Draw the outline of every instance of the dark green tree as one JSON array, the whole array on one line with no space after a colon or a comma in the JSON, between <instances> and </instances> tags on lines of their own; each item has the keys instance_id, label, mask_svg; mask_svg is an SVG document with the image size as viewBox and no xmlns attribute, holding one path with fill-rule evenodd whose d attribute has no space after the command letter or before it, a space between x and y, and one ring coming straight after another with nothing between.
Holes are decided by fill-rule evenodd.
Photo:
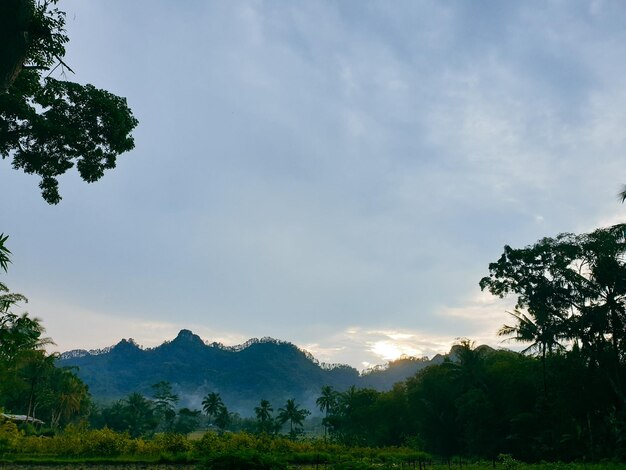
<instances>
[{"instance_id":1,"label":"dark green tree","mask_svg":"<svg viewBox=\"0 0 626 470\"><path fill-rule=\"evenodd\" d=\"M43 336L45 330L38 319L32 318L26 313L18 315L10 311L20 301L27 301L23 295L10 293L5 285L0 282L0 407L9 410L32 417L40 417L46 420L48 424L54 427L68 423L78 415L85 412L89 399L87 387L70 371L56 367L57 356L46 353L44 347L53 341ZM10 252L6 246L7 237L0 234L0 269L5 272L10 262Z\"/></svg>"},{"instance_id":2,"label":"dark green tree","mask_svg":"<svg viewBox=\"0 0 626 470\"><path fill-rule=\"evenodd\" d=\"M302 430L303 423L305 419L310 413L308 410L300 408L300 405L296 404L294 399L288 399L284 407L279 409L277 419L280 424L283 425L288 421L290 425L290 430L289 434L291 438L295 438Z\"/></svg>"},{"instance_id":3,"label":"dark green tree","mask_svg":"<svg viewBox=\"0 0 626 470\"><path fill-rule=\"evenodd\" d=\"M260 402L259 406L254 408L256 418L257 422L257 427L259 432L269 434L273 434L276 428L274 420L272 415L273 409L270 402L264 399Z\"/></svg>"},{"instance_id":4,"label":"dark green tree","mask_svg":"<svg viewBox=\"0 0 626 470\"><path fill-rule=\"evenodd\" d=\"M527 341L531 344L529 351L536 351L540 354L544 368L544 385L546 381L545 365L547 356L562 349L561 340L571 340L580 345L581 351L597 369L603 371L614 393L615 405L621 409L624 405L624 390L620 368L626 358L626 263L623 258L626 254L625 225L621 224L581 235L561 234L554 238L545 238L533 245L518 250L505 245L503 254L498 261L489 265L490 275L480 281L481 288L501 297L510 294L517 295L516 325L506 325L499 331L503 334L513 334L516 340Z\"/></svg>"},{"instance_id":5,"label":"dark green tree","mask_svg":"<svg viewBox=\"0 0 626 470\"><path fill-rule=\"evenodd\" d=\"M65 30L65 13L55 7L58 0L3 0L0 4L0 157L11 159L13 168L39 176L42 196L50 205L61 201L57 178L75 165L81 177L86 182L95 182L103 176L105 170L115 168L117 155L133 149L134 141L131 134L137 123L126 103L125 99L95 87L52 78L50 74L59 67L72 71L64 62L65 46L69 39Z\"/></svg>"},{"instance_id":6,"label":"dark green tree","mask_svg":"<svg viewBox=\"0 0 626 470\"><path fill-rule=\"evenodd\" d=\"M154 407L151 401L138 392L133 392L123 402L122 413L126 430L132 437L136 437L151 434L158 424L158 420L155 416L154 411Z\"/></svg>"},{"instance_id":7,"label":"dark green tree","mask_svg":"<svg viewBox=\"0 0 626 470\"><path fill-rule=\"evenodd\" d=\"M337 392L333 390L332 386L326 385L322 387L320 397L317 398L316 403L320 410L326 414L323 420L324 430L324 434L326 438L328 430L328 419L329 415L334 409L337 403Z\"/></svg>"},{"instance_id":8,"label":"dark green tree","mask_svg":"<svg viewBox=\"0 0 626 470\"><path fill-rule=\"evenodd\" d=\"M162 381L152 385L154 401L154 410L156 418L159 420L161 428L166 431L170 431L172 429L176 415L175 407L179 400L179 396L173 393L171 383L166 381Z\"/></svg>"},{"instance_id":9,"label":"dark green tree","mask_svg":"<svg viewBox=\"0 0 626 470\"><path fill-rule=\"evenodd\" d=\"M229 425L232 421L232 417L228 410L226 406L222 404L216 416L214 421L216 426L221 430L219 431L224 431Z\"/></svg>"},{"instance_id":10,"label":"dark green tree","mask_svg":"<svg viewBox=\"0 0 626 470\"><path fill-rule=\"evenodd\" d=\"M210 418L216 419L217 417L225 406L221 398L219 393L213 392L208 393L202 401L203 412Z\"/></svg>"},{"instance_id":11,"label":"dark green tree","mask_svg":"<svg viewBox=\"0 0 626 470\"><path fill-rule=\"evenodd\" d=\"M199 428L201 410L192 410L188 408L182 408L178 411L178 415L173 429L174 432L182 434L187 434Z\"/></svg>"}]
</instances>

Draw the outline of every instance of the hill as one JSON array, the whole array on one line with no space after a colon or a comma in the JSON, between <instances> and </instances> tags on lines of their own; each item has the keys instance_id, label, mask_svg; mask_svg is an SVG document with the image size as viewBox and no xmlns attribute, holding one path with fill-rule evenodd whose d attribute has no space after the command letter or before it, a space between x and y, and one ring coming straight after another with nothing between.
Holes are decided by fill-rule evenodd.
<instances>
[{"instance_id":1,"label":"hill","mask_svg":"<svg viewBox=\"0 0 626 470\"><path fill-rule=\"evenodd\" d=\"M294 398L311 411L316 410L315 401L323 384L341 391L353 386L386 390L430 364L442 362L443 356L437 356L431 361L426 358L403 358L361 374L351 366L321 364L309 353L290 343L269 338L252 339L239 346L227 347L218 343L206 344L200 337L188 330L181 330L176 338L154 348L142 349L131 339L124 339L114 346L97 351L75 350L61 354L60 366L78 366L78 374L88 385L96 401L106 402L122 398L135 391L150 395L151 385L163 380L170 382L181 399L180 405L200 409L203 397L209 392L219 392L228 408L245 416L250 415L261 399L268 399L276 407L280 406L289 398Z\"/></svg>"}]
</instances>

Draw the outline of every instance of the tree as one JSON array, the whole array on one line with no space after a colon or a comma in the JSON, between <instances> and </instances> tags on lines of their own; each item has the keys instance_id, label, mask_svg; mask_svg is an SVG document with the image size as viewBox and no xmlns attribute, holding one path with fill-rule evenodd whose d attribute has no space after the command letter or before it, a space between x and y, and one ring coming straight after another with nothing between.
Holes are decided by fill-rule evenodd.
<instances>
[{"instance_id":1,"label":"tree","mask_svg":"<svg viewBox=\"0 0 626 470\"><path fill-rule=\"evenodd\" d=\"M161 381L151 386L153 391L155 415L159 420L164 430L171 431L176 415L175 406L179 400L179 396L173 393L171 383L166 381Z\"/></svg>"},{"instance_id":2,"label":"tree","mask_svg":"<svg viewBox=\"0 0 626 470\"><path fill-rule=\"evenodd\" d=\"M516 319L517 325L504 325L497 333L502 336L515 335L511 340L532 343L524 352L539 353L542 361L544 390L547 394L546 363L546 356L555 350L562 349L561 340L568 339L572 336L568 325L572 307L578 305L580 297L577 292L581 286L580 282L585 279L575 270L581 264L577 261L580 251L577 238L574 234L562 234L554 238L543 238L534 245L519 249L514 249L508 246L504 246L504 252L498 261L489 265L490 276L483 278L480 282L481 290L488 289L492 294L502 297L511 293L518 295L516 309L511 315ZM526 310L528 315L519 311Z\"/></svg>"},{"instance_id":3,"label":"tree","mask_svg":"<svg viewBox=\"0 0 626 470\"><path fill-rule=\"evenodd\" d=\"M218 428L222 431L224 431L232 421L232 417L225 405L222 404L215 418L215 423Z\"/></svg>"},{"instance_id":4,"label":"tree","mask_svg":"<svg viewBox=\"0 0 626 470\"><path fill-rule=\"evenodd\" d=\"M69 423L74 417L79 416L85 411L90 402L88 388L75 374L70 368L55 368L52 372L50 379L52 386L48 388L47 395L45 399L47 407L51 409L50 421L51 427L56 428L62 424Z\"/></svg>"},{"instance_id":5,"label":"tree","mask_svg":"<svg viewBox=\"0 0 626 470\"><path fill-rule=\"evenodd\" d=\"M563 350L564 346L559 341L560 338L567 339L568 335L565 329L560 326L560 319L555 323L553 318L541 318L541 315L535 313L529 316L517 310L508 313L515 319L516 325L504 325L496 332L500 336L508 336L507 340L523 343L532 343L521 352L523 353L539 353L541 358L544 394L547 394L547 383L546 366L547 354L555 350Z\"/></svg>"},{"instance_id":6,"label":"tree","mask_svg":"<svg viewBox=\"0 0 626 470\"><path fill-rule=\"evenodd\" d=\"M132 437L138 437L152 432L157 425L157 421L154 415L154 409L152 403L140 393L134 392L129 395L123 402L123 406L122 410L125 423L126 429Z\"/></svg>"},{"instance_id":7,"label":"tree","mask_svg":"<svg viewBox=\"0 0 626 470\"><path fill-rule=\"evenodd\" d=\"M498 261L489 265L490 276L481 279L480 286L501 297L510 294L518 295L515 316L517 324L503 326L499 333L515 335L512 339L531 343L527 351L540 355L543 372L544 395L539 416L544 417L564 400L555 391L560 388L559 377L560 356L566 356L576 371L577 387L585 398L576 409L574 421L589 435L584 441L592 452L600 429L606 429L606 424L596 417L613 413L617 416L616 422L626 422L626 224L619 224L579 235L562 234L552 238L543 238L533 245L518 250L505 245L503 254ZM554 435L542 437L542 445L554 446L558 439L557 421L549 424ZM564 437L566 441L582 433L570 429ZM568 350L561 344L565 340L572 348ZM549 394L548 384L556 390ZM545 364L556 364L549 370ZM551 375L556 379L548 380Z\"/></svg>"},{"instance_id":8,"label":"tree","mask_svg":"<svg viewBox=\"0 0 626 470\"><path fill-rule=\"evenodd\" d=\"M205 396L202 402L203 410L209 418L216 418L225 407L219 394L220 393L212 392Z\"/></svg>"},{"instance_id":9,"label":"tree","mask_svg":"<svg viewBox=\"0 0 626 470\"><path fill-rule=\"evenodd\" d=\"M323 420L324 429L326 438L328 427L328 417L330 412L332 412L337 402L337 394L331 386L327 385L322 387L321 392L321 396L317 398L316 403L320 410L326 414Z\"/></svg>"},{"instance_id":10,"label":"tree","mask_svg":"<svg viewBox=\"0 0 626 470\"><path fill-rule=\"evenodd\" d=\"M27 302L27 298L20 294L11 293L8 288L4 283L0 282L0 314L7 314L12 306L21 301ZM11 253L6 244L7 239L8 241L8 237L0 232L0 271L7 272L8 266L11 262L10 257Z\"/></svg>"},{"instance_id":11,"label":"tree","mask_svg":"<svg viewBox=\"0 0 626 470\"><path fill-rule=\"evenodd\" d=\"M173 429L177 433L183 434L187 434L199 428L199 424L201 411L197 410L192 410L188 408L181 408L178 412L178 417L175 424Z\"/></svg>"},{"instance_id":12,"label":"tree","mask_svg":"<svg viewBox=\"0 0 626 470\"><path fill-rule=\"evenodd\" d=\"M39 176L42 196L49 204L56 204L61 200L57 178L75 165L81 177L86 182L95 182L103 176L105 170L115 168L117 155L133 149L134 141L131 134L137 123L126 103L125 99L95 87L52 78L50 74L58 67L72 71L63 60L68 39L65 29L65 13L55 7L58 0L3 0L0 4L0 157L11 159L13 168Z\"/></svg>"},{"instance_id":13,"label":"tree","mask_svg":"<svg viewBox=\"0 0 626 470\"><path fill-rule=\"evenodd\" d=\"M304 420L310 413L308 410L300 408L298 404L295 403L295 399L288 399L284 407L285 408L279 408L278 413L278 422L283 426L286 422L290 422L290 437L295 438L298 433L301 432Z\"/></svg>"},{"instance_id":14,"label":"tree","mask_svg":"<svg viewBox=\"0 0 626 470\"><path fill-rule=\"evenodd\" d=\"M259 432L264 433L271 434L274 432L275 426L274 421L272 415L273 408L268 400L262 399L259 406L254 408L255 413L257 421L257 425Z\"/></svg>"}]
</instances>

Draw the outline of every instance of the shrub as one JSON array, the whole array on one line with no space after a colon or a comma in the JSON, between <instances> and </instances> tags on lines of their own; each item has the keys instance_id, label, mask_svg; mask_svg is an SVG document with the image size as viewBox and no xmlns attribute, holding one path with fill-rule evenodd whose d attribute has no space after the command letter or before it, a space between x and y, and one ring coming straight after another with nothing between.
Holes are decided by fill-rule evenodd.
<instances>
[{"instance_id":1,"label":"shrub","mask_svg":"<svg viewBox=\"0 0 626 470\"><path fill-rule=\"evenodd\" d=\"M284 461L280 460L273 456L259 453L254 451L241 451L237 452L232 452L217 454L207 459L200 464L198 468L209 470L286 470L287 467Z\"/></svg>"},{"instance_id":2,"label":"shrub","mask_svg":"<svg viewBox=\"0 0 626 470\"><path fill-rule=\"evenodd\" d=\"M92 456L103 456L108 457L121 455L125 453L131 439L128 435L117 433L107 428L99 430L93 430L83 434L84 438L82 443L83 447L81 454Z\"/></svg>"},{"instance_id":3,"label":"shrub","mask_svg":"<svg viewBox=\"0 0 626 470\"><path fill-rule=\"evenodd\" d=\"M348 462L343 462L333 465L333 470L370 470L374 468L379 469L382 467L374 467L365 463L356 461L346 461Z\"/></svg>"},{"instance_id":4,"label":"shrub","mask_svg":"<svg viewBox=\"0 0 626 470\"><path fill-rule=\"evenodd\" d=\"M185 436L177 433L165 433L156 435L153 440L154 444L163 452L176 454L185 453L191 450L192 446Z\"/></svg>"},{"instance_id":5,"label":"shrub","mask_svg":"<svg viewBox=\"0 0 626 470\"><path fill-rule=\"evenodd\" d=\"M0 423L0 454L3 454L9 452L14 449L21 436L21 435L15 423L7 421L7 422Z\"/></svg>"}]
</instances>

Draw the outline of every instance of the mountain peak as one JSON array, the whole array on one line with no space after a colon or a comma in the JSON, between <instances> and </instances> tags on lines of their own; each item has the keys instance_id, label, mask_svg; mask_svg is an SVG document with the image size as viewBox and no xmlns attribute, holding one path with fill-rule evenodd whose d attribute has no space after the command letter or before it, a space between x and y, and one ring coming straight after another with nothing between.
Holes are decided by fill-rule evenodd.
<instances>
[{"instance_id":1,"label":"mountain peak","mask_svg":"<svg viewBox=\"0 0 626 470\"><path fill-rule=\"evenodd\" d=\"M125 354L134 352L142 350L137 343L131 338L127 339L123 339L111 348L111 352L116 353L125 353Z\"/></svg>"},{"instance_id":2,"label":"mountain peak","mask_svg":"<svg viewBox=\"0 0 626 470\"><path fill-rule=\"evenodd\" d=\"M198 344L205 345L204 341L197 335L191 331L187 329L181 329L176 337L173 342L181 343L185 342L186 343L193 343Z\"/></svg>"}]
</instances>

